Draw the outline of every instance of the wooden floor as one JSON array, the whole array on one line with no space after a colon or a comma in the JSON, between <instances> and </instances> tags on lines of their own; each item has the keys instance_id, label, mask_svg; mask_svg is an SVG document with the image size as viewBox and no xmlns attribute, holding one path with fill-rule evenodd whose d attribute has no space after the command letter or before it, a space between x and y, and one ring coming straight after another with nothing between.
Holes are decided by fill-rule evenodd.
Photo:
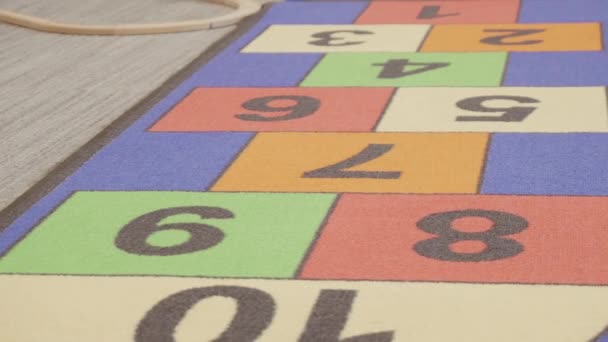
<instances>
[{"instance_id":1,"label":"wooden floor","mask_svg":"<svg viewBox=\"0 0 608 342\"><path fill-rule=\"evenodd\" d=\"M72 36L42 33L7 25L0 24L0 133L0 210L7 206L54 167L114 120L186 65L213 43L233 28L166 35L111 37ZM206 4L198 0L70 0L52 1L30 0L0 0L0 8L7 9L68 22L95 23L153 22L210 17L230 11L222 6Z\"/></svg>"}]
</instances>

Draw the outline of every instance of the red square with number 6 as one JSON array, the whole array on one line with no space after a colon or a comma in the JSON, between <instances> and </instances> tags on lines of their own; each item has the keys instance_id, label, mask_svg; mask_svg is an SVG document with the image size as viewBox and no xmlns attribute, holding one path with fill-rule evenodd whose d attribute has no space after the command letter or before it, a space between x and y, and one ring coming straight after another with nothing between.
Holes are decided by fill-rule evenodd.
<instances>
[{"instance_id":1,"label":"red square with number 6","mask_svg":"<svg viewBox=\"0 0 608 342\"><path fill-rule=\"evenodd\" d=\"M461 195L369 195L347 194L342 196L311 252L300 273L300 278L312 279L388 280L493 283L522 283L608 285L608 250L608 197L568 197Z\"/></svg>"},{"instance_id":2,"label":"red square with number 6","mask_svg":"<svg viewBox=\"0 0 608 342\"><path fill-rule=\"evenodd\" d=\"M394 88L197 88L149 129L150 131L169 132L236 131L336 131L369 132L373 130L385 109L394 91Z\"/></svg>"}]
</instances>

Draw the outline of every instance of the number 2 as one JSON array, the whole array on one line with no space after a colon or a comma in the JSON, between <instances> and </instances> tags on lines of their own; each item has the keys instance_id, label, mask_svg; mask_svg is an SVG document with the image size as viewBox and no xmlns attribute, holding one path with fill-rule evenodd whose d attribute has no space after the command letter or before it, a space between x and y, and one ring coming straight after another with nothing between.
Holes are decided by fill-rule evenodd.
<instances>
[{"instance_id":1,"label":"number 2","mask_svg":"<svg viewBox=\"0 0 608 342\"><path fill-rule=\"evenodd\" d=\"M509 42L504 40L510 38L524 36L543 32L547 30L543 29L487 29L483 32L502 32L507 34L496 36L488 37L480 40L480 42L491 45L531 45L538 44L543 42L543 40L535 40L513 41Z\"/></svg>"}]
</instances>

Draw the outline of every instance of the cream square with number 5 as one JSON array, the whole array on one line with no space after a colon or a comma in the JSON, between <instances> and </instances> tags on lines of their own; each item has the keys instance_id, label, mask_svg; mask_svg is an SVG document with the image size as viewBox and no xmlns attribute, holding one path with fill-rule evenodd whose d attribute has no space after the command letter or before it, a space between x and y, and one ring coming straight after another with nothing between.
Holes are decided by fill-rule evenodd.
<instances>
[{"instance_id":1,"label":"cream square with number 5","mask_svg":"<svg viewBox=\"0 0 608 342\"><path fill-rule=\"evenodd\" d=\"M307 53L342 52L416 52L430 29L430 25L272 25L241 51L245 53Z\"/></svg>"},{"instance_id":2,"label":"cream square with number 5","mask_svg":"<svg viewBox=\"0 0 608 342\"><path fill-rule=\"evenodd\" d=\"M376 130L380 132L549 132L557 133L564 132L608 132L608 110L606 104L606 94L603 87L469 87L456 88L430 87L428 88L402 88L397 91Z\"/></svg>"}]
</instances>

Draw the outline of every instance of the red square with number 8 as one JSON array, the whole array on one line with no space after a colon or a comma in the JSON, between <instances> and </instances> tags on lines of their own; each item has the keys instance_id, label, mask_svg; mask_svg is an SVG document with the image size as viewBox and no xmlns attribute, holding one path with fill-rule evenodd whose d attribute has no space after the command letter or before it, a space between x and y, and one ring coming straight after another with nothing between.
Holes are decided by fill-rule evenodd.
<instances>
[{"instance_id":1,"label":"red square with number 8","mask_svg":"<svg viewBox=\"0 0 608 342\"><path fill-rule=\"evenodd\" d=\"M608 249L606 245L608 238L608 197L569 197L458 195L369 195L347 194L342 196L311 252L300 274L300 278L311 279L388 280L494 283L526 283L608 285Z\"/></svg>"},{"instance_id":2,"label":"red square with number 8","mask_svg":"<svg viewBox=\"0 0 608 342\"><path fill-rule=\"evenodd\" d=\"M369 132L373 130L394 92L394 88L197 88L149 129L150 131L169 132L234 131L335 131Z\"/></svg>"}]
</instances>

